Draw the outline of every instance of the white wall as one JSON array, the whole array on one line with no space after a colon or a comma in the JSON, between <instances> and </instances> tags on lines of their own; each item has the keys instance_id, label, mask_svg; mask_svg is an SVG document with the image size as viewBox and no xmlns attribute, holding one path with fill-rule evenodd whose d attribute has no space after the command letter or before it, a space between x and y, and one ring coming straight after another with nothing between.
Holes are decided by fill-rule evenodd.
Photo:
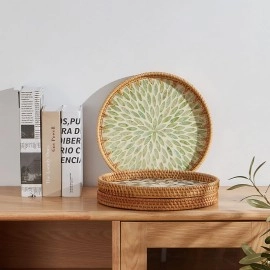
<instances>
[{"instance_id":1,"label":"white wall","mask_svg":"<svg viewBox=\"0 0 270 270\"><path fill-rule=\"evenodd\" d=\"M199 171L213 174L219 177L222 185L231 185L227 178L239 174L246 174L253 154L257 157L257 164L265 160L269 161L258 176L260 184L265 185L269 184L270 162L270 108L269 104L270 92L269 80L270 76L270 0L172 0L168 1L160 0L88 0L0 0L0 89L23 85L43 86L46 90L45 99L47 104L53 105L86 103L85 128L85 185L95 185L98 175L109 171L101 157L96 144L96 119L100 106L115 83L125 77L148 71L161 71L175 74L184 78L195 86L208 104L213 123L213 140L206 158ZM10 185L20 184L15 182Z\"/></svg>"}]
</instances>

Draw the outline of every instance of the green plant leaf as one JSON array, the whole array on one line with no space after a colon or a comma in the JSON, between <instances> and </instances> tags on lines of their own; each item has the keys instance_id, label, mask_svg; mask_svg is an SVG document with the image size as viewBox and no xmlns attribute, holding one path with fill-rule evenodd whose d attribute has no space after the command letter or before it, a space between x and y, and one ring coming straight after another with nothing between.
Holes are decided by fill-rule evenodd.
<instances>
[{"instance_id":1,"label":"green plant leaf","mask_svg":"<svg viewBox=\"0 0 270 270\"><path fill-rule=\"evenodd\" d=\"M249 179L251 179L252 169L254 163L255 157L256 156L254 156L251 162L249 169Z\"/></svg>"},{"instance_id":2,"label":"green plant leaf","mask_svg":"<svg viewBox=\"0 0 270 270\"><path fill-rule=\"evenodd\" d=\"M261 264L255 263L253 263L249 266L251 266L253 270L270 270L270 268L267 266Z\"/></svg>"},{"instance_id":3,"label":"green plant leaf","mask_svg":"<svg viewBox=\"0 0 270 270\"><path fill-rule=\"evenodd\" d=\"M270 236L268 236L265 240L266 245L267 244L270 244Z\"/></svg>"},{"instance_id":4,"label":"green plant leaf","mask_svg":"<svg viewBox=\"0 0 270 270\"><path fill-rule=\"evenodd\" d=\"M270 209L270 205L269 205L266 203L262 201L254 199L248 199L247 202L252 206L256 208L265 208Z\"/></svg>"},{"instance_id":5,"label":"green plant leaf","mask_svg":"<svg viewBox=\"0 0 270 270\"><path fill-rule=\"evenodd\" d=\"M232 186L227 189L228 190L232 190L242 187L246 186L250 187L254 187L252 185L246 184L238 184L233 186Z\"/></svg>"},{"instance_id":6,"label":"green plant leaf","mask_svg":"<svg viewBox=\"0 0 270 270\"><path fill-rule=\"evenodd\" d=\"M249 180L249 178L245 176L235 176L230 178L227 180L237 179L235 178L240 178L244 179Z\"/></svg>"},{"instance_id":7,"label":"green plant leaf","mask_svg":"<svg viewBox=\"0 0 270 270\"><path fill-rule=\"evenodd\" d=\"M244 266L238 269L241 270L253 270L253 268L251 266L247 265L245 266Z\"/></svg>"},{"instance_id":8,"label":"green plant leaf","mask_svg":"<svg viewBox=\"0 0 270 270\"><path fill-rule=\"evenodd\" d=\"M248 265L252 263L260 262L262 260L261 253L253 253L255 254L251 254L246 256L239 261L240 264L243 264Z\"/></svg>"},{"instance_id":9,"label":"green plant leaf","mask_svg":"<svg viewBox=\"0 0 270 270\"><path fill-rule=\"evenodd\" d=\"M240 247L242 247L242 249L247 256L250 255L257 253L249 246L250 245L244 244Z\"/></svg>"},{"instance_id":10,"label":"green plant leaf","mask_svg":"<svg viewBox=\"0 0 270 270\"><path fill-rule=\"evenodd\" d=\"M242 201L248 198L253 197L260 197L260 198L263 196L259 195L250 195L248 196L247 196L241 199L240 201Z\"/></svg>"},{"instance_id":11,"label":"green plant leaf","mask_svg":"<svg viewBox=\"0 0 270 270\"><path fill-rule=\"evenodd\" d=\"M270 254L268 253L263 253L262 252L261 257L265 258L270 259Z\"/></svg>"},{"instance_id":12,"label":"green plant leaf","mask_svg":"<svg viewBox=\"0 0 270 270\"><path fill-rule=\"evenodd\" d=\"M260 246L263 248L267 251L270 251L270 248L264 246Z\"/></svg>"},{"instance_id":13,"label":"green plant leaf","mask_svg":"<svg viewBox=\"0 0 270 270\"><path fill-rule=\"evenodd\" d=\"M253 175L253 182L255 179L256 174L261 167L267 162L265 161L259 165L255 171Z\"/></svg>"}]
</instances>

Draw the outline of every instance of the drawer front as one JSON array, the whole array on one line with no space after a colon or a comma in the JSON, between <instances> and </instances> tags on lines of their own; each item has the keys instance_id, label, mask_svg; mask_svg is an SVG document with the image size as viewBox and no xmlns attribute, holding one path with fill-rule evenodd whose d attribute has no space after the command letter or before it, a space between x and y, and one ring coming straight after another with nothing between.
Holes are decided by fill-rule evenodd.
<instances>
[{"instance_id":1,"label":"drawer front","mask_svg":"<svg viewBox=\"0 0 270 270\"><path fill-rule=\"evenodd\" d=\"M128 270L135 269L142 270L147 269L147 248L239 248L244 243L250 243L254 249L258 250L262 244L263 238L259 237L267 228L268 224L265 222L254 222L248 221L246 222L121 222L121 270Z\"/></svg>"}]
</instances>

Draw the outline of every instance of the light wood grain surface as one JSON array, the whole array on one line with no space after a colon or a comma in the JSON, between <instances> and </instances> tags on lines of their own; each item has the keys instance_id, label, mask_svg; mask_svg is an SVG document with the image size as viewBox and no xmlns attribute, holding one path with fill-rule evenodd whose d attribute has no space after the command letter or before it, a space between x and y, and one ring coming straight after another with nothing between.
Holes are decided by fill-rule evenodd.
<instances>
[{"instance_id":1,"label":"light wood grain surface","mask_svg":"<svg viewBox=\"0 0 270 270\"><path fill-rule=\"evenodd\" d=\"M0 220L78 220L115 221L113 220L124 221L176 221L193 220L202 221L219 220L223 221L235 220L239 221L244 220L265 220L269 214L268 210L256 209L250 206L245 202L240 202L241 198L253 193L250 188L245 188L231 191L227 191L226 187L221 187L219 191L219 200L217 204L209 207L204 208L180 211L138 211L113 208L98 204L96 194L98 188L92 187L84 187L82 197L78 198L63 198L59 197L55 198L22 198L20 195L20 187L0 187Z\"/></svg>"},{"instance_id":2,"label":"light wood grain surface","mask_svg":"<svg viewBox=\"0 0 270 270\"><path fill-rule=\"evenodd\" d=\"M112 224L112 266L113 270L120 270L120 266L121 260L120 261L121 255L121 249L120 251L121 244L120 239L121 241L121 222L119 221L113 221Z\"/></svg>"},{"instance_id":3,"label":"light wood grain surface","mask_svg":"<svg viewBox=\"0 0 270 270\"><path fill-rule=\"evenodd\" d=\"M146 269L147 259L147 248L161 248L186 247L191 248L202 247L215 248L240 247L243 241L250 243L256 250L260 248L262 240L258 236L267 229L269 225L265 221L269 214L269 210L256 209L250 206L245 202L239 202L244 197L253 193L249 188L230 191L225 187L221 187L219 193L219 200L217 204L210 207L181 211L137 211L112 208L99 204L96 197L97 187L84 187L81 198L21 198L20 193L20 187L0 187L0 269L11 268L15 269L24 268L29 269L48 268L52 269L65 268L79 269L77 268L91 269L100 268L117 270Z\"/></svg>"},{"instance_id":4,"label":"light wood grain surface","mask_svg":"<svg viewBox=\"0 0 270 270\"><path fill-rule=\"evenodd\" d=\"M93 222L85 221L40 221L36 222L28 221L21 222L3 221L0 224L0 269L9 268L20 268L22 267L27 269L50 268L111 268L112 264L112 235L111 222L105 222L97 221Z\"/></svg>"},{"instance_id":5,"label":"light wood grain surface","mask_svg":"<svg viewBox=\"0 0 270 270\"><path fill-rule=\"evenodd\" d=\"M201 221L191 222L186 221L184 222L122 222L121 227L121 270L147 270L147 259L146 254L147 249L152 248L214 248L217 253L213 252L213 257L228 248L240 248L243 243L248 243L257 251L263 243L263 238L259 236L267 229L266 222L255 221L257 222L246 221L238 222L234 221L230 222L221 221L199 222ZM179 268L180 269L201 269L199 260L197 267ZM218 269L216 264L215 268L202 268L205 269ZM187 258L190 261L191 256ZM235 267L229 269L236 269Z\"/></svg>"}]
</instances>

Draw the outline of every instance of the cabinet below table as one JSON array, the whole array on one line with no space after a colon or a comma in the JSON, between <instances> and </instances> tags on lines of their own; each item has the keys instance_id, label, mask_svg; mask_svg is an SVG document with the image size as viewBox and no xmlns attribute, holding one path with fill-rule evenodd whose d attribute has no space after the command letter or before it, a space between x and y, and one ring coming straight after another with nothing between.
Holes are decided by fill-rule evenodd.
<instances>
[{"instance_id":1,"label":"cabinet below table","mask_svg":"<svg viewBox=\"0 0 270 270\"><path fill-rule=\"evenodd\" d=\"M259 250L263 240L259 236L270 227L265 221L270 212L260 209L255 209L240 200L243 196L249 195L250 190L227 191L225 187L220 188L218 204L205 208L180 211L135 211L112 208L97 203L95 187L85 187L81 198L21 198L19 187L0 187L0 269L72 269L155 270L163 269L172 270L183 258L183 252L187 254L186 261L192 261L192 256L203 261L201 256L211 256L204 250L215 251L222 258L225 253L229 254L228 259L238 261L239 254L234 258L229 249L241 250L241 244L249 242L255 250ZM207 265L203 267L199 269L207 269ZM187 269L191 270L190 265Z\"/></svg>"}]
</instances>

